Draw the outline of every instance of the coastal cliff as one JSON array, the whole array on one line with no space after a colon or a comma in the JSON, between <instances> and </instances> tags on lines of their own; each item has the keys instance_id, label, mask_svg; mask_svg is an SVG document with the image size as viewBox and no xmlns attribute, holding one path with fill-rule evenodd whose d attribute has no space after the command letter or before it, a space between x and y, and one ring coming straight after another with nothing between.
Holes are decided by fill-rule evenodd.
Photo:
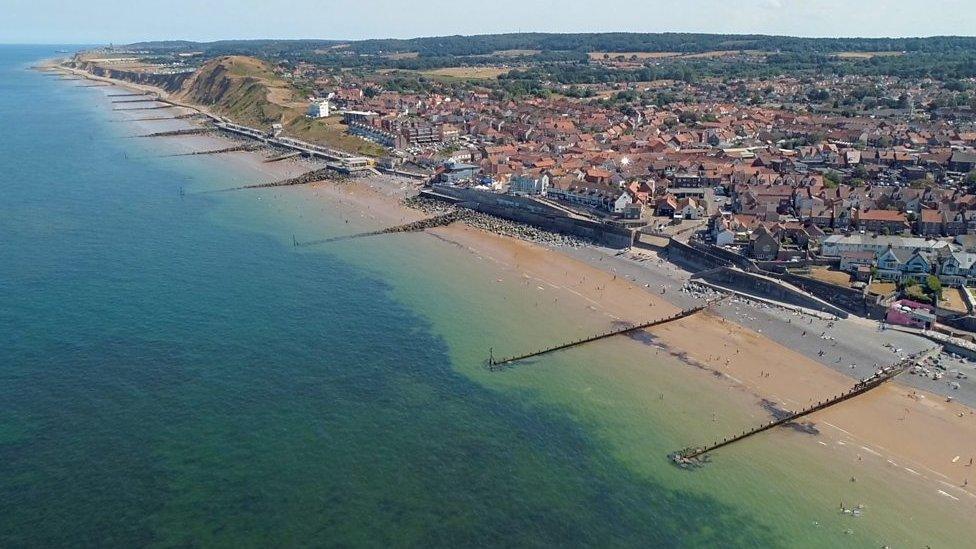
<instances>
[{"instance_id":1,"label":"coastal cliff","mask_svg":"<svg viewBox=\"0 0 976 549\"><path fill-rule=\"evenodd\" d=\"M160 88L170 93L178 92L192 73L160 74L118 69L106 67L90 61L73 61L68 64L74 68L83 70L96 76L126 81L142 85L148 85Z\"/></svg>"},{"instance_id":2,"label":"coastal cliff","mask_svg":"<svg viewBox=\"0 0 976 549\"><path fill-rule=\"evenodd\" d=\"M376 157L386 155L385 149L381 146L350 134L338 116L320 119L311 119L305 116L309 100L289 82L275 74L272 66L263 60L247 56L235 55L217 57L209 60L193 72L169 74L127 66L120 68L80 56L66 64L94 75L159 88L168 94L173 100L205 108L212 113L226 118L236 123L257 128L270 129L271 124L282 123L286 135L356 154Z\"/></svg>"},{"instance_id":3,"label":"coastal cliff","mask_svg":"<svg viewBox=\"0 0 976 549\"><path fill-rule=\"evenodd\" d=\"M240 56L230 56L211 59L186 79L173 97L191 103L205 106L217 114L226 116L242 124L263 127L303 114L303 103L296 102L294 89L287 83L276 77L268 64L258 59Z\"/></svg>"}]
</instances>

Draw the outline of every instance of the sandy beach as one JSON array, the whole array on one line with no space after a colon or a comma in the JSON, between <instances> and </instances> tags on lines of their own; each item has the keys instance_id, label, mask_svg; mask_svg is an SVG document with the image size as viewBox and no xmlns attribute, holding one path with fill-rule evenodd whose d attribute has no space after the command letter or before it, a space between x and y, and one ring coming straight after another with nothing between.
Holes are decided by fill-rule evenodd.
<instances>
[{"instance_id":1,"label":"sandy beach","mask_svg":"<svg viewBox=\"0 0 976 549\"><path fill-rule=\"evenodd\" d=\"M976 456L976 417L972 408L947 401L943 395L893 382L877 390L807 418L820 433L807 439L809 445L828 445L840 450L836 455L852 467L876 467L890 469L910 480L927 482L932 490L944 493L948 502L971 506L976 503L976 466L970 463ZM739 309L746 310L750 304L726 304L718 313L704 313L648 331L659 351L678 357L689 365L688 372L711 378L712 382L749 396L754 401L757 417L769 418L762 402L769 401L784 409L796 409L847 389L855 382L852 376L873 369L868 359L850 376L810 359L810 350L797 351L772 340L748 325L730 320ZM517 271L527 280L552 288L552 307L574 314L589 314L585 327L616 322L638 322L666 316L686 305L677 290L684 276L676 266L651 260L632 268L655 272L659 280L672 280L668 292L661 296L658 285L638 282L637 275L625 275L621 263L593 253L586 261L580 258L593 250L559 251L456 224L427 231L448 245L488 259L504 269ZM419 219L425 215L401 205L399 200L410 193L415 183L382 176L340 184L326 182L310 185L316 199L342 206L342 210L358 217L356 224L374 228ZM307 164L286 162L265 165L262 152L219 155L230 161L247 161L267 177L292 175ZM184 142L203 151L229 141L210 136ZM147 86L119 83L130 89L151 90ZM879 356L878 350L864 356ZM797 323L808 319L797 317Z\"/></svg>"},{"instance_id":2,"label":"sandy beach","mask_svg":"<svg viewBox=\"0 0 976 549\"><path fill-rule=\"evenodd\" d=\"M976 457L976 419L971 408L957 403L948 403L939 395L894 382L872 393L806 418L820 427L820 436L810 440L824 439L845 449L853 462L901 468L906 476L926 478L937 488L976 501L976 491L965 483L976 480L976 465L969 467L969 459ZM706 372L719 383L751 395L760 411L765 400L787 410L797 409L850 388L856 380L823 365L717 313L705 313L649 330L661 348ZM519 271L527 280L556 290L565 309L573 300L584 306L592 317L602 317L608 327L615 322L642 322L669 315L688 305L672 303L677 287L662 296L655 287L643 287L626 278L596 267L557 250L457 224L427 231L448 245L459 246L502 267ZM325 182L313 185L316 196L352 212L359 211L360 222L381 226L423 219L424 214L399 204L398 200L408 193L413 182L375 177L340 185ZM649 267L668 271L676 268L667 262ZM744 304L725 304L730 311L750 308Z\"/></svg>"},{"instance_id":3,"label":"sandy beach","mask_svg":"<svg viewBox=\"0 0 976 549\"><path fill-rule=\"evenodd\" d=\"M877 459L880 465L889 466L888 459L920 474L927 474L942 487L944 482L976 501L976 491L962 485L970 478L976 483L976 469L968 466L970 458L976 457L976 418L972 409L895 382L865 396L808 417L809 421L829 427L820 430L825 439L857 442L848 445L853 451L862 446L869 448L856 453L863 459ZM711 373L717 382L754 395L758 407L766 399L785 409L797 409L850 388L854 380L815 362L751 330L712 313L704 313L649 330L660 346ZM455 225L430 231L509 267L516 267L527 276L561 289L568 299L580 299L609 321L637 322L669 315L680 308L621 277L612 275L564 255L532 244Z\"/></svg>"}]
</instances>

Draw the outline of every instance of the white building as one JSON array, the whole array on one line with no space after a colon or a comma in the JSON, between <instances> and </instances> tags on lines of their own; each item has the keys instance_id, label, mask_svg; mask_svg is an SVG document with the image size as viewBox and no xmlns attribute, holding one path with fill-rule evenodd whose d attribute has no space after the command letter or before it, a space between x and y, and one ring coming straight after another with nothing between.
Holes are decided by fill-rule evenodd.
<instances>
[{"instance_id":1,"label":"white building","mask_svg":"<svg viewBox=\"0 0 976 549\"><path fill-rule=\"evenodd\" d=\"M616 213L624 213L628 206L632 204L633 200L629 193L624 192L614 200L612 207L612 211Z\"/></svg>"},{"instance_id":2,"label":"white building","mask_svg":"<svg viewBox=\"0 0 976 549\"><path fill-rule=\"evenodd\" d=\"M307 114L310 118L322 118L330 116L331 108L328 98L323 100L317 100L312 102L309 106Z\"/></svg>"},{"instance_id":3,"label":"white building","mask_svg":"<svg viewBox=\"0 0 976 549\"><path fill-rule=\"evenodd\" d=\"M546 196L549 186L549 178L547 174L542 174L537 177L522 175L512 177L510 181L509 193L515 195L539 195Z\"/></svg>"},{"instance_id":4,"label":"white building","mask_svg":"<svg viewBox=\"0 0 976 549\"><path fill-rule=\"evenodd\" d=\"M936 253L940 250L947 250L951 248L948 242L940 240L928 240L922 238L880 235L855 234L850 236L838 235L832 235L823 241L821 255L829 257L838 257L845 252L872 252L876 254L882 253L889 248L909 253L919 249L922 253L931 254Z\"/></svg>"}]
</instances>

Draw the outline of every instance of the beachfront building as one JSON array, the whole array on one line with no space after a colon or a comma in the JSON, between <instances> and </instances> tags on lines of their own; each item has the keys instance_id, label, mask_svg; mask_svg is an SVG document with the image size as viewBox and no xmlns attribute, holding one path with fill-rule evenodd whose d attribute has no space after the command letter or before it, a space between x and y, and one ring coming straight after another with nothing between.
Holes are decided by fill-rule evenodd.
<instances>
[{"instance_id":1,"label":"beachfront building","mask_svg":"<svg viewBox=\"0 0 976 549\"><path fill-rule=\"evenodd\" d=\"M922 329L929 329L935 322L934 307L930 305L904 299L893 302L887 311L885 321L889 324L899 325Z\"/></svg>"},{"instance_id":2,"label":"beachfront building","mask_svg":"<svg viewBox=\"0 0 976 549\"><path fill-rule=\"evenodd\" d=\"M634 202L630 194L622 191L618 197L613 201L611 209L614 213L623 214Z\"/></svg>"},{"instance_id":3,"label":"beachfront building","mask_svg":"<svg viewBox=\"0 0 976 549\"><path fill-rule=\"evenodd\" d=\"M932 273L946 286L967 286L976 282L976 253L954 251L941 254L926 254L918 250L911 252L890 248L877 255L875 274L877 279L901 282L915 281L923 284ZM851 256L854 252L845 252L842 256L842 271L845 259Z\"/></svg>"},{"instance_id":4,"label":"beachfront building","mask_svg":"<svg viewBox=\"0 0 976 549\"><path fill-rule=\"evenodd\" d=\"M881 235L854 234L849 236L841 235L833 235L826 238L822 243L821 254L826 257L840 257L843 252L855 252L868 251L879 254L890 248L896 250L909 253L920 250L928 254L938 253L942 250L949 251L950 244L942 240L933 240L921 238Z\"/></svg>"},{"instance_id":5,"label":"beachfront building","mask_svg":"<svg viewBox=\"0 0 976 549\"><path fill-rule=\"evenodd\" d=\"M877 255L876 264L876 277L881 280L904 282L911 280L923 283L932 270L932 262L919 250L909 251L899 248L889 248Z\"/></svg>"},{"instance_id":6,"label":"beachfront building","mask_svg":"<svg viewBox=\"0 0 976 549\"><path fill-rule=\"evenodd\" d=\"M511 178L509 186L509 193L515 195L539 195L546 196L549 186L549 177L545 173L538 176L522 175L515 176Z\"/></svg>"},{"instance_id":7,"label":"beachfront building","mask_svg":"<svg viewBox=\"0 0 976 549\"><path fill-rule=\"evenodd\" d=\"M452 161L448 161L441 166L437 171L436 178L437 182L453 185L463 181L469 181L475 178L481 171L480 166L472 164L468 164Z\"/></svg>"},{"instance_id":8,"label":"beachfront building","mask_svg":"<svg viewBox=\"0 0 976 549\"><path fill-rule=\"evenodd\" d=\"M965 252L953 252L943 260L938 269L938 276L943 284L949 286L965 286L970 284L976 280L976 254Z\"/></svg>"}]
</instances>

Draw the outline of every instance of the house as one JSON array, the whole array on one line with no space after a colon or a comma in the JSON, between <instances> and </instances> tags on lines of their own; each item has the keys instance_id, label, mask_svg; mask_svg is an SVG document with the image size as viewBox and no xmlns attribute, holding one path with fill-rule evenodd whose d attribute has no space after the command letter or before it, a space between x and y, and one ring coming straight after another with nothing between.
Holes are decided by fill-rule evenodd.
<instances>
[{"instance_id":1,"label":"house","mask_svg":"<svg viewBox=\"0 0 976 549\"><path fill-rule=\"evenodd\" d=\"M900 281L903 282L910 280L914 280L920 283L924 283L932 271L932 266L930 262L920 251L915 251L902 266L901 271Z\"/></svg>"},{"instance_id":2,"label":"house","mask_svg":"<svg viewBox=\"0 0 976 549\"><path fill-rule=\"evenodd\" d=\"M632 203L633 205L633 199L629 193L625 192L621 192L619 196L613 201L611 210L615 213L623 214Z\"/></svg>"},{"instance_id":3,"label":"house","mask_svg":"<svg viewBox=\"0 0 976 549\"><path fill-rule=\"evenodd\" d=\"M545 173L538 176L522 175L512 177L510 181L509 193L515 195L539 195L546 196L549 185L549 177Z\"/></svg>"},{"instance_id":4,"label":"house","mask_svg":"<svg viewBox=\"0 0 976 549\"><path fill-rule=\"evenodd\" d=\"M735 232L732 228L732 220L731 216L721 215L716 215L711 220L711 235L715 244L719 246L724 246L731 245L735 239Z\"/></svg>"},{"instance_id":5,"label":"house","mask_svg":"<svg viewBox=\"0 0 976 549\"><path fill-rule=\"evenodd\" d=\"M679 200L674 214L684 219L693 220L701 219L705 214L705 209L693 198L690 197Z\"/></svg>"},{"instance_id":6,"label":"house","mask_svg":"<svg viewBox=\"0 0 976 549\"><path fill-rule=\"evenodd\" d=\"M870 232L882 234L899 234L910 229L906 214L891 210L873 209L875 210L859 211L856 214L856 220L858 228Z\"/></svg>"},{"instance_id":7,"label":"house","mask_svg":"<svg viewBox=\"0 0 976 549\"><path fill-rule=\"evenodd\" d=\"M654 207L654 215L660 217L666 217L673 218L678 210L678 203L674 196L669 194L657 200Z\"/></svg>"},{"instance_id":8,"label":"house","mask_svg":"<svg viewBox=\"0 0 976 549\"><path fill-rule=\"evenodd\" d=\"M976 279L976 254L965 252L953 252L941 262L938 268L938 275L942 284L949 286L965 286Z\"/></svg>"},{"instance_id":9,"label":"house","mask_svg":"<svg viewBox=\"0 0 976 549\"><path fill-rule=\"evenodd\" d=\"M938 253L942 250L948 250L950 243L940 240L929 240L921 238L883 235L854 234L849 236L839 235L831 235L822 242L821 255L828 257L840 257L841 253L847 251L870 251L879 254L890 248L910 253L916 250L921 250L930 255Z\"/></svg>"},{"instance_id":10,"label":"house","mask_svg":"<svg viewBox=\"0 0 976 549\"><path fill-rule=\"evenodd\" d=\"M853 273L863 266L871 268L874 264L877 256L874 252L866 251L849 251L841 253L839 266L840 270Z\"/></svg>"},{"instance_id":11,"label":"house","mask_svg":"<svg viewBox=\"0 0 976 549\"><path fill-rule=\"evenodd\" d=\"M590 167L585 172L584 180L590 183L605 184L610 182L612 175L609 171L596 167Z\"/></svg>"},{"instance_id":12,"label":"house","mask_svg":"<svg viewBox=\"0 0 976 549\"><path fill-rule=\"evenodd\" d=\"M626 204L621 212L623 218L630 220L642 219L644 212L644 204L639 202L631 202L633 203Z\"/></svg>"},{"instance_id":13,"label":"house","mask_svg":"<svg viewBox=\"0 0 976 549\"><path fill-rule=\"evenodd\" d=\"M761 226L750 235L750 253L755 259L764 260L775 260L779 253L780 243L768 230L765 226Z\"/></svg>"},{"instance_id":14,"label":"house","mask_svg":"<svg viewBox=\"0 0 976 549\"><path fill-rule=\"evenodd\" d=\"M976 152L955 150L949 160L949 170L959 172L969 172L976 169Z\"/></svg>"},{"instance_id":15,"label":"house","mask_svg":"<svg viewBox=\"0 0 976 549\"><path fill-rule=\"evenodd\" d=\"M924 236L938 236L944 233L944 214L938 210L923 208L920 212L917 219L916 228L917 233Z\"/></svg>"},{"instance_id":16,"label":"house","mask_svg":"<svg viewBox=\"0 0 976 549\"><path fill-rule=\"evenodd\" d=\"M547 188L547 197L569 203L606 211L615 211L618 201L621 211L632 199L627 193L619 189L603 185L587 186L581 185L579 181L564 177L555 179L553 184ZM627 199L621 200L621 195L627 195Z\"/></svg>"},{"instance_id":17,"label":"house","mask_svg":"<svg viewBox=\"0 0 976 549\"><path fill-rule=\"evenodd\" d=\"M910 252L903 249L889 248L877 255L877 262L876 277L882 280L905 282L911 280L924 283L932 271L932 258L921 250L917 250Z\"/></svg>"},{"instance_id":18,"label":"house","mask_svg":"<svg viewBox=\"0 0 976 549\"><path fill-rule=\"evenodd\" d=\"M877 271L876 275L879 279L886 280L900 280L902 267L910 256L910 253L904 250L890 247L888 249L878 254L876 259L877 267Z\"/></svg>"},{"instance_id":19,"label":"house","mask_svg":"<svg viewBox=\"0 0 976 549\"><path fill-rule=\"evenodd\" d=\"M735 234L726 223L718 223L713 231L713 235L714 243L719 246L724 246L731 245L735 239Z\"/></svg>"}]
</instances>

